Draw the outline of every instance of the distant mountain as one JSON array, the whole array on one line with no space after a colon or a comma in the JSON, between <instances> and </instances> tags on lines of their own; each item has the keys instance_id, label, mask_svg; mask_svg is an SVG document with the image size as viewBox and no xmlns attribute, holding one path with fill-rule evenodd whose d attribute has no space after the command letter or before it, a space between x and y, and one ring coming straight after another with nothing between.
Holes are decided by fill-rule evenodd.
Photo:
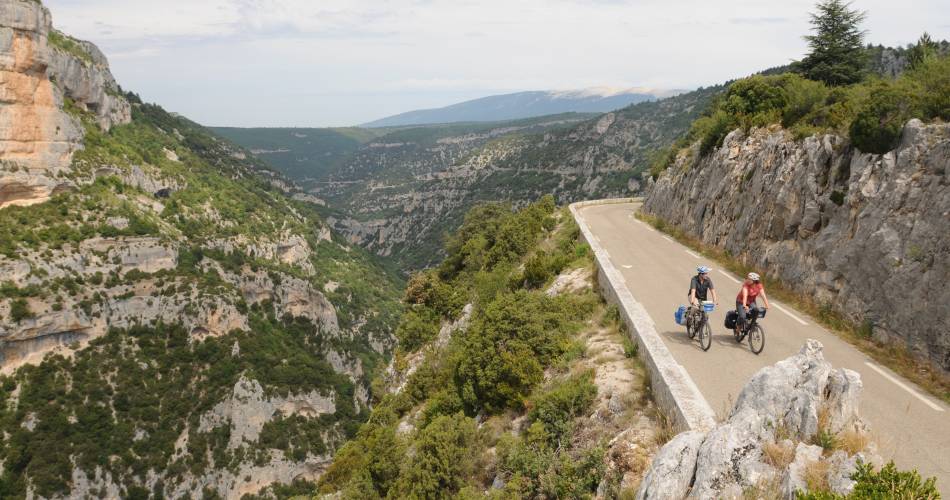
<instances>
[{"instance_id":1,"label":"distant mountain","mask_svg":"<svg viewBox=\"0 0 950 500\"><path fill-rule=\"evenodd\" d=\"M675 95L677 91L666 91L641 88L621 89L596 88L583 90L563 91L530 91L491 96L468 101L441 108L411 111L367 123L361 126L369 128L459 122L480 122L510 120L570 112L601 113L616 110L637 103Z\"/></svg>"}]
</instances>

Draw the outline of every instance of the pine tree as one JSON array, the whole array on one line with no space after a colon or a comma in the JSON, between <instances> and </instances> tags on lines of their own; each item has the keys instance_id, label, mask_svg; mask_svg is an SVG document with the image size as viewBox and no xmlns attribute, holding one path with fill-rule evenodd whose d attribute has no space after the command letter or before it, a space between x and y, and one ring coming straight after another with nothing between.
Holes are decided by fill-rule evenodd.
<instances>
[{"instance_id":1,"label":"pine tree","mask_svg":"<svg viewBox=\"0 0 950 500\"><path fill-rule=\"evenodd\" d=\"M865 12L850 9L851 3L840 0L824 0L816 4L817 12L811 14L811 22L814 34L805 36L811 51L797 66L798 71L809 79L820 81L833 86L847 85L858 82L862 79L865 66L865 51L863 45L865 33L859 26L867 16Z\"/></svg>"},{"instance_id":2,"label":"pine tree","mask_svg":"<svg viewBox=\"0 0 950 500\"><path fill-rule=\"evenodd\" d=\"M939 50L939 46L930 36L927 32L924 32L916 44L909 50L909 60L911 69L919 67L925 62L938 56Z\"/></svg>"}]
</instances>

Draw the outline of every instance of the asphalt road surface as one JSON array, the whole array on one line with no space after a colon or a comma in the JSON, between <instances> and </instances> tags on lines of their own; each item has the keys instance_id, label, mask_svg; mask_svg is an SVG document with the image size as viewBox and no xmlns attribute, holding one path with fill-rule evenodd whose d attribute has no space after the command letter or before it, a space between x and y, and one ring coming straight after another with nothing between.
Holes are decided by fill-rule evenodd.
<instances>
[{"instance_id":1,"label":"asphalt road surface","mask_svg":"<svg viewBox=\"0 0 950 500\"><path fill-rule=\"evenodd\" d=\"M756 371L797 353L808 337L823 343L825 357L835 368L844 367L860 373L864 386L859 413L870 425L881 455L886 461L893 459L901 469L917 468L923 477L937 476L937 485L944 497L950 496L950 408L909 381L880 365L851 345L818 325L814 320L783 303L771 300L771 309L760 323L765 331L765 347L760 355L752 354L746 341L738 345L730 331L723 326L725 313L734 308L740 285L739 278L698 255L669 237L633 217L639 205L630 203L583 207L579 212L624 278L631 292L650 314L661 336L677 361L683 365L720 418L728 413L742 387ZM712 267L711 277L719 295L719 307L709 316L713 328L712 345L709 351L702 351L697 341L688 339L684 327L675 323L673 313L677 306L686 303L690 279L700 263Z\"/></svg>"}]
</instances>

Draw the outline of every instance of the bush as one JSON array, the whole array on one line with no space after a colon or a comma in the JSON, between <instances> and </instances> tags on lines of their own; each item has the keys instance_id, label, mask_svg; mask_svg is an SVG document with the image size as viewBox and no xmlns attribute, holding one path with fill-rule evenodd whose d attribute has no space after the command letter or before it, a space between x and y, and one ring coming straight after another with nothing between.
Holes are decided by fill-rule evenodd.
<instances>
[{"instance_id":1,"label":"bush","mask_svg":"<svg viewBox=\"0 0 950 500\"><path fill-rule=\"evenodd\" d=\"M788 102L788 96L780 84L783 80L779 77L768 77L756 75L735 82L729 88L723 100L720 105L720 109L734 116L745 116L749 117L771 111L784 109Z\"/></svg>"},{"instance_id":2,"label":"bush","mask_svg":"<svg viewBox=\"0 0 950 500\"><path fill-rule=\"evenodd\" d=\"M913 71L908 76L918 84L918 93L919 97L922 116L929 119L939 118L945 121L950 121L950 56L928 58Z\"/></svg>"},{"instance_id":3,"label":"bush","mask_svg":"<svg viewBox=\"0 0 950 500\"><path fill-rule=\"evenodd\" d=\"M415 454L405 462L394 490L390 496L398 498L446 498L458 492L465 484L466 480L473 472L475 461L476 426L474 420L461 414L450 416L439 416L421 430L416 442Z\"/></svg>"},{"instance_id":4,"label":"bush","mask_svg":"<svg viewBox=\"0 0 950 500\"><path fill-rule=\"evenodd\" d=\"M882 154L894 149L898 146L904 124L914 115L915 107L912 97L905 88L889 82L880 82L872 88L869 96L858 110L850 128L850 135L853 143L861 152Z\"/></svg>"},{"instance_id":5,"label":"bush","mask_svg":"<svg viewBox=\"0 0 950 500\"><path fill-rule=\"evenodd\" d=\"M11 302L10 311L10 316L13 321L18 323L24 319L32 318L36 316L32 312L28 303L24 298L16 298Z\"/></svg>"},{"instance_id":6,"label":"bush","mask_svg":"<svg viewBox=\"0 0 950 500\"><path fill-rule=\"evenodd\" d=\"M701 118L694 123L700 140L700 156L706 156L715 149L721 147L726 136L739 125L734 116L722 110L718 110L710 116Z\"/></svg>"},{"instance_id":7,"label":"bush","mask_svg":"<svg viewBox=\"0 0 950 500\"><path fill-rule=\"evenodd\" d=\"M504 498L590 498L597 489L605 473L604 456L604 448L594 447L575 458L565 451L566 446L551 446L552 440L540 422L534 422L525 433L521 440L507 435L498 445L499 470L509 478L504 491Z\"/></svg>"},{"instance_id":8,"label":"bush","mask_svg":"<svg viewBox=\"0 0 950 500\"><path fill-rule=\"evenodd\" d=\"M930 478L923 481L917 471L899 471L891 461L878 472L874 471L873 465L869 464L859 463L856 472L850 477L857 483L849 495L845 496L827 492L797 492L796 497L800 500L846 500L898 498L899 499L938 499L940 495L936 487L936 478Z\"/></svg>"},{"instance_id":9,"label":"bush","mask_svg":"<svg viewBox=\"0 0 950 500\"><path fill-rule=\"evenodd\" d=\"M527 288L538 288L542 286L553 276L548 266L546 255L542 253L537 253L526 262L523 274L524 283Z\"/></svg>"},{"instance_id":10,"label":"bush","mask_svg":"<svg viewBox=\"0 0 950 500\"><path fill-rule=\"evenodd\" d=\"M462 398L468 409L474 413L481 409L492 413L511 407L520 407L524 399L542 379L544 367L571 351L570 335L576 327L573 318L582 317L584 308L589 312L590 306L570 297L549 297L537 292L518 291L514 293L502 293L477 316L461 339L461 354L455 376L456 384L462 391Z\"/></svg>"},{"instance_id":11,"label":"bush","mask_svg":"<svg viewBox=\"0 0 950 500\"><path fill-rule=\"evenodd\" d=\"M438 334L441 324L439 315L431 309L423 306L410 306L405 313L395 333L397 339L401 348L409 352L414 351L435 338Z\"/></svg>"},{"instance_id":12,"label":"bush","mask_svg":"<svg viewBox=\"0 0 950 500\"><path fill-rule=\"evenodd\" d=\"M551 439L551 443L555 444L564 437L571 433L574 418L581 415L587 411L597 396L597 388L593 383L593 372L589 371L572 377L559 383L549 390L542 393L532 400L532 408L528 415L529 420L533 422L540 422Z\"/></svg>"}]
</instances>

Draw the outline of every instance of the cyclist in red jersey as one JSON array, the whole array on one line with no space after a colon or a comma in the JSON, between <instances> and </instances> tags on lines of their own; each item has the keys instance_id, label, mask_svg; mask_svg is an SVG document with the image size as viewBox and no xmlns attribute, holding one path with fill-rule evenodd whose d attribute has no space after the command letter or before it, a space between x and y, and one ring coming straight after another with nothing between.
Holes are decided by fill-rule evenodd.
<instances>
[{"instance_id":1,"label":"cyclist in red jersey","mask_svg":"<svg viewBox=\"0 0 950 500\"><path fill-rule=\"evenodd\" d=\"M736 300L736 309L739 321L738 325L744 325L749 311L752 306L756 305L756 300L760 295L763 300L765 309L769 309L769 304L767 296L759 275L753 272L747 275L747 279L742 284L742 286Z\"/></svg>"}]
</instances>

